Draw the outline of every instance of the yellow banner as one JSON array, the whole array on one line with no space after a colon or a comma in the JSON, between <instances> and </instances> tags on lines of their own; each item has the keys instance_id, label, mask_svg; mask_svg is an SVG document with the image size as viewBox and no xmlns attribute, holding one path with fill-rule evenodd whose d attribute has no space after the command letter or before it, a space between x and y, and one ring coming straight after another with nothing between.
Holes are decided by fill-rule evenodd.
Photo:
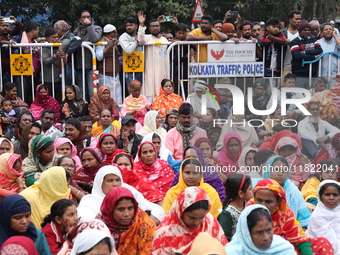
<instances>
[{"instance_id":1,"label":"yellow banner","mask_svg":"<svg viewBox=\"0 0 340 255\"><path fill-rule=\"evenodd\" d=\"M20 75L33 75L33 71L32 54L11 54L10 57L11 74L15 76Z\"/></svg>"},{"instance_id":2,"label":"yellow banner","mask_svg":"<svg viewBox=\"0 0 340 255\"><path fill-rule=\"evenodd\" d=\"M135 51L137 52L133 52L130 54L123 53L124 72L144 72L144 53Z\"/></svg>"}]
</instances>

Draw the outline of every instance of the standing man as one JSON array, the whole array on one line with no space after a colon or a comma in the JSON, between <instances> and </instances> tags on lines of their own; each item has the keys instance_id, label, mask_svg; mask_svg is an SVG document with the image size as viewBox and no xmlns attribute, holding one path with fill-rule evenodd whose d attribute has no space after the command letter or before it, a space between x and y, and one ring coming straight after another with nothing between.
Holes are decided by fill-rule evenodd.
<instances>
[{"instance_id":1,"label":"standing man","mask_svg":"<svg viewBox=\"0 0 340 255\"><path fill-rule=\"evenodd\" d=\"M151 19L149 25L149 30L151 34L145 35L146 26L144 25L145 21L145 16L143 12L138 12L138 17L141 31L138 34L138 41L143 44L150 42L155 43L158 45L144 47L145 55L145 79L144 83L145 87L145 91L144 95L152 100L154 96L158 95L161 82L164 77L165 79L165 66L166 64L165 57L167 45L164 45L164 43L168 43L168 40L160 34L160 22L155 19Z\"/></svg>"},{"instance_id":2,"label":"standing man","mask_svg":"<svg viewBox=\"0 0 340 255\"><path fill-rule=\"evenodd\" d=\"M93 69L92 62L92 54L88 49L84 49L85 58L83 64L82 57L82 50L81 48L76 51L76 68L78 83L80 89L83 94L83 85L85 85L85 95L86 101L90 102L90 97L94 96L93 95L93 91L92 78L93 77L92 70ZM101 38L102 34L102 28L98 26L94 25L94 22L88 10L82 10L81 13L78 26L74 31L74 34L78 36L85 42L89 42L94 43L98 42ZM84 63L84 69L82 68ZM83 75L83 70L84 72L84 78Z\"/></svg>"},{"instance_id":3,"label":"standing man","mask_svg":"<svg viewBox=\"0 0 340 255\"><path fill-rule=\"evenodd\" d=\"M290 48L289 46L291 41L299 36L298 30L298 26L301 20L301 15L300 11L296 10L292 11L288 14L288 17L289 23L287 27L279 31L285 33L287 47L286 52L284 56L284 67L282 77L284 77L289 73L291 73L291 64L292 56L290 52Z\"/></svg>"},{"instance_id":4,"label":"standing man","mask_svg":"<svg viewBox=\"0 0 340 255\"><path fill-rule=\"evenodd\" d=\"M98 76L99 80L99 84L109 87L111 95L111 97L115 100L117 104L122 104L122 90L119 78L120 67L119 58L121 54L119 50L118 41L117 37L118 33L116 27L111 24L106 24L103 29L103 36L101 40L102 42L106 42L108 43L105 47L101 45L95 46L96 58L97 56L99 74ZM104 68L104 62L105 64L105 71Z\"/></svg>"},{"instance_id":5,"label":"standing man","mask_svg":"<svg viewBox=\"0 0 340 255\"><path fill-rule=\"evenodd\" d=\"M311 29L311 34L318 40L322 38L322 34L320 32L320 24L318 20L313 20L309 22Z\"/></svg>"},{"instance_id":6,"label":"standing man","mask_svg":"<svg viewBox=\"0 0 340 255\"><path fill-rule=\"evenodd\" d=\"M122 34L119 38L119 43L123 50L126 54L130 54L135 51L143 52L142 51L142 47L139 43L138 38L138 34L145 30L138 26L138 23L136 19L137 18L129 17L125 20L125 24L126 32ZM142 72L138 72L132 73L125 72L125 85L126 97L128 93L127 87L129 83L133 80L138 80L142 83Z\"/></svg>"},{"instance_id":7,"label":"standing man","mask_svg":"<svg viewBox=\"0 0 340 255\"><path fill-rule=\"evenodd\" d=\"M291 63L292 69L292 73L297 76L296 83L297 87L310 89L311 84L309 84L309 65L311 64L306 64L302 67L302 60L309 61L314 60L320 56L323 51L320 45L316 40L314 36L311 36L311 31L309 23L306 21L301 21L298 28L299 32L299 36L293 40L290 44L290 51L292 55L292 59ZM318 63L312 63L312 72L311 77L317 77Z\"/></svg>"},{"instance_id":8,"label":"standing man","mask_svg":"<svg viewBox=\"0 0 340 255\"><path fill-rule=\"evenodd\" d=\"M321 29L322 34L323 38L317 41L321 46L323 52L334 52L340 55L340 39L334 28L334 27L333 23L327 22L322 24ZM332 78L336 75L338 74L338 59L336 56L332 55L326 55L322 58L321 67L321 75L318 75L324 77L329 81L330 81L330 87L333 87L336 83L336 81ZM329 58L331 58L331 66L329 66Z\"/></svg>"},{"instance_id":9,"label":"standing man","mask_svg":"<svg viewBox=\"0 0 340 255\"><path fill-rule=\"evenodd\" d=\"M202 16L201 28L198 28L193 30L187 35L186 40L189 41L207 41L216 40L225 41L228 39L227 35L221 32L214 28L213 27L213 17L209 15L206 15ZM207 44L202 44L200 45L196 45L196 48L200 49L199 50L199 61L197 58L197 53L196 56L196 62L207 62L208 55L207 54Z\"/></svg>"}]
</instances>

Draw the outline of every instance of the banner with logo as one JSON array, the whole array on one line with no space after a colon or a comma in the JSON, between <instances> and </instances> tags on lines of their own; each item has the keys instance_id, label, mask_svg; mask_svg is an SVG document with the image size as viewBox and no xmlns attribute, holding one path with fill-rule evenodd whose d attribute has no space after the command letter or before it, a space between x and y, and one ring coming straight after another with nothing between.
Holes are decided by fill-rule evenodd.
<instances>
[{"instance_id":1,"label":"banner with logo","mask_svg":"<svg viewBox=\"0 0 340 255\"><path fill-rule=\"evenodd\" d=\"M246 43L234 44L226 43L223 43L219 44L208 44L208 62L251 62L256 60L256 44L254 43Z\"/></svg>"}]
</instances>

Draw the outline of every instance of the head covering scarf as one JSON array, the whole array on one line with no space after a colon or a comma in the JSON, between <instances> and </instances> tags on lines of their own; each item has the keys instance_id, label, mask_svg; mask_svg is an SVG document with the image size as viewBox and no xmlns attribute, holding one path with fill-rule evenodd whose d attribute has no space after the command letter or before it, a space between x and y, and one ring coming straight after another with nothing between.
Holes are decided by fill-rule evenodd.
<instances>
[{"instance_id":1,"label":"head covering scarf","mask_svg":"<svg viewBox=\"0 0 340 255\"><path fill-rule=\"evenodd\" d=\"M71 26L64 20L58 20L58 21L54 23L54 29L57 29L63 31L67 31L71 29Z\"/></svg>"},{"instance_id":2,"label":"head covering scarf","mask_svg":"<svg viewBox=\"0 0 340 255\"><path fill-rule=\"evenodd\" d=\"M82 94L78 86L73 84L67 86L66 89L68 88L72 89L75 94L75 102L73 102L67 99L67 97L66 96L62 104L63 106L62 112L64 113L66 118L71 117L80 117L84 115L86 115L87 109L86 104L87 106L87 102L83 99ZM66 111L66 109L70 110L70 112ZM67 103L67 108L66 106Z\"/></svg>"},{"instance_id":3,"label":"head covering scarf","mask_svg":"<svg viewBox=\"0 0 340 255\"><path fill-rule=\"evenodd\" d=\"M22 233L18 233L12 230L10 218L14 215L24 213L31 212L31 207L29 203L23 196L16 194L7 196L1 201L0 206L0 246L9 238L13 236L24 236L30 238L34 243L37 238L37 231L35 227L31 221L28 228L26 232Z\"/></svg>"},{"instance_id":4,"label":"head covering scarf","mask_svg":"<svg viewBox=\"0 0 340 255\"><path fill-rule=\"evenodd\" d=\"M50 213L50 209L53 203L61 199L68 199L70 194L70 189L68 186L66 178L66 170L62 167L54 166L47 170L42 173L39 180L35 182L32 186L26 189L19 194L23 195L31 205L32 209L32 213L31 217L32 221L36 227L40 229L43 221L44 217Z\"/></svg>"},{"instance_id":5,"label":"head covering scarf","mask_svg":"<svg viewBox=\"0 0 340 255\"><path fill-rule=\"evenodd\" d=\"M107 225L111 233L115 240L117 246L117 250L118 254L151 254L153 236L156 229L156 226L145 212L138 208L138 204L134 196L129 189L123 187L119 187L111 190L105 197L102 204L100 209L102 214L101 218ZM130 224L131 225L125 226L120 224L114 219L113 212L120 198L131 198L132 202L134 206L134 212L133 219Z\"/></svg>"},{"instance_id":6,"label":"head covering scarf","mask_svg":"<svg viewBox=\"0 0 340 255\"><path fill-rule=\"evenodd\" d=\"M257 149L252 147L244 147L242 151L238 160L238 166L241 167L246 167L246 157L249 152L253 152L257 153Z\"/></svg>"},{"instance_id":7,"label":"head covering scarf","mask_svg":"<svg viewBox=\"0 0 340 255\"><path fill-rule=\"evenodd\" d=\"M222 26L222 32L225 33L232 30L235 30L234 25L231 23L224 23Z\"/></svg>"},{"instance_id":8,"label":"head covering scarf","mask_svg":"<svg viewBox=\"0 0 340 255\"><path fill-rule=\"evenodd\" d=\"M104 133L100 135L97 145L97 148L101 151L102 155L105 155L105 162L111 164L112 161L116 154L117 155L119 153L125 152L124 151L118 148L118 141L117 137L113 134L109 133ZM105 137L106 137L109 136L113 137L113 138L115 142L116 147L115 151L111 154L109 155L104 153L100 148L103 141Z\"/></svg>"},{"instance_id":9,"label":"head covering scarf","mask_svg":"<svg viewBox=\"0 0 340 255\"><path fill-rule=\"evenodd\" d=\"M138 131L138 134L142 136L146 136L148 134L153 132L157 132L160 135L161 139L161 140L165 141L167 133L165 130L161 125L157 128L156 125L156 118L159 113L158 111L152 110L146 113L144 120L144 124L143 128Z\"/></svg>"},{"instance_id":10,"label":"head covering scarf","mask_svg":"<svg viewBox=\"0 0 340 255\"><path fill-rule=\"evenodd\" d=\"M237 163L242 151L242 140L239 134L234 132L230 132L224 137L223 146L222 150L219 153L217 157L218 160L225 166L237 167L238 166ZM232 155L229 153L227 144L231 138L233 138L237 139L240 145L240 149L237 155ZM230 174L231 172L230 173L226 173L226 174Z\"/></svg>"},{"instance_id":11,"label":"head covering scarf","mask_svg":"<svg viewBox=\"0 0 340 255\"><path fill-rule=\"evenodd\" d=\"M340 150L335 149L340 147L340 133L337 133L332 137L331 142L326 144L316 153L314 158L316 163L318 163L327 158L340 158Z\"/></svg>"},{"instance_id":12,"label":"head covering scarf","mask_svg":"<svg viewBox=\"0 0 340 255\"><path fill-rule=\"evenodd\" d=\"M257 248L254 244L252 240L251 234L247 223L247 219L249 214L256 209L261 208L266 210L269 212L265 206L256 204L257 205L252 205L245 208L242 212L239 218L237 225L236 232L231 242L227 246L226 250L228 255L251 255L256 254L260 255L265 254L286 255L292 255L296 254L293 245L279 236L274 234L273 237L270 248L265 250Z\"/></svg>"},{"instance_id":13,"label":"head covering scarf","mask_svg":"<svg viewBox=\"0 0 340 255\"><path fill-rule=\"evenodd\" d=\"M192 255L208 255L212 254L217 255L227 255L227 254L223 245L216 239L212 237L209 233L205 232L200 232L192 244L192 246L189 254Z\"/></svg>"},{"instance_id":14,"label":"head covering scarf","mask_svg":"<svg viewBox=\"0 0 340 255\"><path fill-rule=\"evenodd\" d=\"M171 109L175 109L178 110L183 101L182 97L178 95L173 92L169 94L165 93L162 87L161 86L159 93L154 99L152 103L152 110L154 110L159 111L162 118L166 117L167 112ZM173 81L170 81L172 84L173 85Z\"/></svg>"},{"instance_id":15,"label":"head covering scarf","mask_svg":"<svg viewBox=\"0 0 340 255\"><path fill-rule=\"evenodd\" d=\"M294 214L292 210L288 207L286 199L286 195L283 189L276 181L269 179L264 179L257 183L253 190L254 195L255 197L257 191L266 189L272 191L277 199L281 199L275 211L271 213L273 224L274 234L279 235L283 237L295 246L303 242L310 241L310 239L306 233L303 230L300 223L296 219ZM250 205L255 203L254 198L247 204Z\"/></svg>"},{"instance_id":16,"label":"head covering scarf","mask_svg":"<svg viewBox=\"0 0 340 255\"><path fill-rule=\"evenodd\" d=\"M166 193L169 189L174 175L173 171L169 164L165 161L157 158L156 148L152 142L144 142L139 145L138 152L139 161L135 163L134 167L134 171L139 178L145 178L153 182L154 186L158 188L157 190L159 193L160 197L164 197ZM141 158L141 152L142 147L146 144L150 144L155 152L155 160L153 164L149 166L144 163ZM145 198L150 201L148 197ZM156 200L151 202L157 202Z\"/></svg>"},{"instance_id":17,"label":"head covering scarf","mask_svg":"<svg viewBox=\"0 0 340 255\"><path fill-rule=\"evenodd\" d=\"M90 229L88 230L83 232L78 235L77 236L75 240L73 248L72 247L71 255L76 255L90 250L105 238L109 238L110 239L110 243L111 249L112 251L110 255L114 255L117 254L117 253L115 249L115 244L114 240L111 235L100 230L96 229Z\"/></svg>"},{"instance_id":18,"label":"head covering scarf","mask_svg":"<svg viewBox=\"0 0 340 255\"><path fill-rule=\"evenodd\" d=\"M186 162L189 161L196 161L196 164L200 164L199 168L202 169L202 165L197 159L191 158L187 158L182 162L179 173L179 179L178 183L174 186L167 192L162 205L163 208L166 213L168 212L176 199L180 193L188 187L185 182L183 178L183 172L184 168L183 165L188 163ZM215 189L204 181L203 176L202 176L199 182L198 186L206 192L210 200L211 206L210 212L216 219L219 214L219 209L222 209L222 204L219 195Z\"/></svg>"},{"instance_id":19,"label":"head covering scarf","mask_svg":"<svg viewBox=\"0 0 340 255\"><path fill-rule=\"evenodd\" d=\"M18 193L19 188L16 182L16 179L23 174L22 168L22 164L21 155L17 154L9 153L5 153L1 155L0 156L0 196L6 196ZM14 169L14 165L17 160L19 160L20 164L20 170L18 171Z\"/></svg>"},{"instance_id":20,"label":"head covering scarf","mask_svg":"<svg viewBox=\"0 0 340 255\"><path fill-rule=\"evenodd\" d=\"M29 238L24 236L14 236L12 237L11 237L2 245L0 253L2 255L39 255L34 242Z\"/></svg>"},{"instance_id":21,"label":"head covering scarf","mask_svg":"<svg viewBox=\"0 0 340 255\"><path fill-rule=\"evenodd\" d=\"M274 151L275 148L280 139L284 137L289 137L293 138L297 142L300 149L302 149L302 145L300 137L296 134L292 132L289 130L283 130L265 140L261 145L258 150L259 151L266 149L268 149Z\"/></svg>"},{"instance_id":22,"label":"head covering scarf","mask_svg":"<svg viewBox=\"0 0 340 255\"><path fill-rule=\"evenodd\" d=\"M23 128L20 139L19 138L20 144L20 146L24 151L26 158L29 152L29 145L28 147L29 141L28 137L30 132L30 131L32 127L32 123L30 123Z\"/></svg>"},{"instance_id":23,"label":"head covering scarf","mask_svg":"<svg viewBox=\"0 0 340 255\"><path fill-rule=\"evenodd\" d=\"M339 232L338 230L340 226L340 203L333 209L326 207L322 200L320 195L320 191L323 186L327 184L333 184L333 186L337 186L339 190L340 185L337 181L331 180L325 180L320 183L317 194L318 196L318 203L315 209L312 214L310 223L306 232L311 238L319 237L323 237L329 240L332 245L334 249L334 254L339 254L340 249L339 236Z\"/></svg>"},{"instance_id":24,"label":"head covering scarf","mask_svg":"<svg viewBox=\"0 0 340 255\"><path fill-rule=\"evenodd\" d=\"M144 136L141 143L146 142L151 142L152 144L153 135L155 134L159 136L161 141L161 145L159 153L157 157L163 160L167 161L169 156L171 153L169 149L165 148L165 145L163 141L164 141L160 135L160 134L156 132L151 132L153 133L149 133ZM138 154L135 159L136 162L140 160L138 156Z\"/></svg>"},{"instance_id":25,"label":"head covering scarf","mask_svg":"<svg viewBox=\"0 0 340 255\"><path fill-rule=\"evenodd\" d=\"M73 180L78 184L91 186L96 175L96 174L101 167L108 164L104 161L104 156L98 148L92 148L88 147L81 150L78 157L82 158L83 153L87 151L91 153L96 159L99 163L97 166L89 166L91 167L84 166L76 172L74 176L73 175Z\"/></svg>"},{"instance_id":26,"label":"head covering scarf","mask_svg":"<svg viewBox=\"0 0 340 255\"><path fill-rule=\"evenodd\" d=\"M9 153L14 153L14 149L13 145L8 139L4 138L0 138L0 145L5 141L7 141L10 145L10 149Z\"/></svg>"},{"instance_id":27,"label":"head covering scarf","mask_svg":"<svg viewBox=\"0 0 340 255\"><path fill-rule=\"evenodd\" d=\"M76 163L76 170L80 169L82 167L80 159L77 154L77 150L72 141L67 138L63 138L65 137L61 138L57 138L54 142L54 150L56 155L58 152L59 147L66 143L69 143L71 147L71 153L70 157L74 159Z\"/></svg>"},{"instance_id":28,"label":"head covering scarf","mask_svg":"<svg viewBox=\"0 0 340 255\"><path fill-rule=\"evenodd\" d=\"M197 91L203 91L207 89L206 85L205 87L206 82L203 80L199 80L195 82L194 87L194 92L188 96L187 101L192 105L193 109L193 113L203 114L202 113L202 97L199 97L196 92ZM208 94L206 97L206 102L207 106L205 107L209 108L209 107L213 108L217 110L220 108L219 105L216 100L211 97Z\"/></svg>"},{"instance_id":29,"label":"head covering scarf","mask_svg":"<svg viewBox=\"0 0 340 255\"><path fill-rule=\"evenodd\" d=\"M166 215L164 219L158 227L155 233L153 245L153 254L163 254L162 252L169 254L179 253L182 254L188 254L191 248L192 243L197 235L201 232L207 232L214 238L220 241L225 246L228 242L218 221L209 213L211 208L211 203L207 193L202 189L198 187L188 187L181 192L177 197L168 213ZM183 214L186 209L193 204L206 199L209 203L209 206L205 216L199 226L195 228L190 228L182 221Z\"/></svg>"},{"instance_id":30,"label":"head covering scarf","mask_svg":"<svg viewBox=\"0 0 340 255\"><path fill-rule=\"evenodd\" d=\"M110 96L109 100L105 101L103 95L104 91L106 91L110 92L110 89L106 86L101 86L98 90L97 94L90 99L89 112L89 116L97 120L99 119L100 112L105 109L109 109L111 111L113 120L118 120L119 118L119 113L117 108L117 104L114 99Z\"/></svg>"},{"instance_id":31,"label":"head covering scarf","mask_svg":"<svg viewBox=\"0 0 340 255\"><path fill-rule=\"evenodd\" d=\"M15 128L14 133L14 140L19 140L21 135L22 130L20 126L21 119L23 115L27 115L31 116L32 121L32 123L34 118L33 116L29 110L26 109L22 111L16 120ZM17 107L12 106L15 108Z\"/></svg>"},{"instance_id":32,"label":"head covering scarf","mask_svg":"<svg viewBox=\"0 0 340 255\"><path fill-rule=\"evenodd\" d=\"M164 126L165 130L168 132L172 127L169 126L168 119L170 115L176 115L178 118L179 114L179 113L177 109L170 109L166 114Z\"/></svg>"},{"instance_id":33,"label":"head covering scarf","mask_svg":"<svg viewBox=\"0 0 340 255\"><path fill-rule=\"evenodd\" d=\"M46 85L42 84L41 84L37 86L36 90L36 94L35 98L30 107L30 110L33 116L35 121L39 120L43 111L47 109L51 109L55 112L56 122L60 122L60 109L61 107L57 100L48 94L48 89ZM47 94L42 96L39 92L41 86L43 86L46 88Z\"/></svg>"}]
</instances>

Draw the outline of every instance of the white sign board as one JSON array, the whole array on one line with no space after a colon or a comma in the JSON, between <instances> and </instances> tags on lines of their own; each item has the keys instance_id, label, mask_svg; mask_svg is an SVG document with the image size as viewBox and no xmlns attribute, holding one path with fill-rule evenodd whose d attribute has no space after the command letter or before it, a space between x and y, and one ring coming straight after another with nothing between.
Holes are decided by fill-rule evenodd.
<instances>
[{"instance_id":1,"label":"white sign board","mask_svg":"<svg viewBox=\"0 0 340 255\"><path fill-rule=\"evenodd\" d=\"M239 44L228 44L223 43L219 44L208 44L208 62L251 62L255 61L256 57L256 45L255 43Z\"/></svg>"},{"instance_id":2,"label":"white sign board","mask_svg":"<svg viewBox=\"0 0 340 255\"><path fill-rule=\"evenodd\" d=\"M264 66L263 62L248 62L228 63L220 61L219 63L189 63L189 78L208 77L264 77Z\"/></svg>"}]
</instances>

